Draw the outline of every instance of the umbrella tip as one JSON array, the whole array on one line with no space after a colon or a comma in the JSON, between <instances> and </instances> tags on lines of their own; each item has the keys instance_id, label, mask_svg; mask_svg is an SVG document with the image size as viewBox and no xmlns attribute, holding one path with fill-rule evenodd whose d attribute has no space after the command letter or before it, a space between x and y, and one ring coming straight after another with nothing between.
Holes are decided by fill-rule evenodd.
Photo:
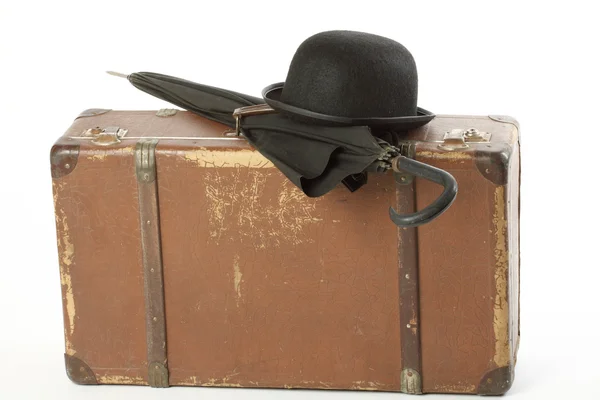
<instances>
[{"instance_id":1,"label":"umbrella tip","mask_svg":"<svg viewBox=\"0 0 600 400\"><path fill-rule=\"evenodd\" d=\"M106 71L108 74L114 76L128 79L128 74L125 74L113 71Z\"/></svg>"}]
</instances>

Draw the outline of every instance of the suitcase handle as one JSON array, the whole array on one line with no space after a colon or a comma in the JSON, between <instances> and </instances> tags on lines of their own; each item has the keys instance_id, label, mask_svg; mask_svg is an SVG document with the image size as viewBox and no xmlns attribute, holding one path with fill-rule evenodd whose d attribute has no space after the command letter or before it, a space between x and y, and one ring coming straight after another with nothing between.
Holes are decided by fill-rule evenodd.
<instances>
[{"instance_id":1,"label":"suitcase handle","mask_svg":"<svg viewBox=\"0 0 600 400\"><path fill-rule=\"evenodd\" d=\"M402 156L398 156L392 160L392 167L395 172L403 171L428 180L443 186L443 192L436 200L422 210L413 213L405 214L398 214L391 206L389 210L390 217L395 224L405 228L414 227L428 223L438 217L449 208L457 196L458 186L454 177L446 171L418 161Z\"/></svg>"}]
</instances>

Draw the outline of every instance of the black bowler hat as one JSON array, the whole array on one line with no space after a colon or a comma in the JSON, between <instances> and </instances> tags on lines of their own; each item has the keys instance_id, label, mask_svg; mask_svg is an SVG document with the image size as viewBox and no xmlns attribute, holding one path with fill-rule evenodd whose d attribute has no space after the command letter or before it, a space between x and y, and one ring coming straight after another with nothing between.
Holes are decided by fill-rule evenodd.
<instances>
[{"instance_id":1,"label":"black bowler hat","mask_svg":"<svg viewBox=\"0 0 600 400\"><path fill-rule=\"evenodd\" d=\"M264 101L270 106L285 115L304 121L321 125L366 126L396 130L414 129L431 121L436 115L417 106L418 82L416 65L411 53L401 44L393 40L373 34L349 31L328 31L314 35L303 42L295 53L285 82L271 85L263 90Z\"/></svg>"}]
</instances>

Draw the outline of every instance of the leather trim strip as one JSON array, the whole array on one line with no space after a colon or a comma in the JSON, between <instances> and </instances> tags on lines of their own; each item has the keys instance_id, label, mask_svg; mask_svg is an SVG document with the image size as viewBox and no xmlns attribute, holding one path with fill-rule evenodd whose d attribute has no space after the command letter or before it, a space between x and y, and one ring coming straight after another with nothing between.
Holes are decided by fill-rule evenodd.
<instances>
[{"instance_id":1,"label":"leather trim strip","mask_svg":"<svg viewBox=\"0 0 600 400\"><path fill-rule=\"evenodd\" d=\"M148 382L151 387L169 387L168 376L166 337L166 328L163 273L160 235L157 180L155 156L155 150L158 140L142 140L136 144L135 158L136 172L138 185L140 224L142 248L145 301L146 307L146 326L148 373Z\"/></svg>"},{"instance_id":2,"label":"leather trim strip","mask_svg":"<svg viewBox=\"0 0 600 400\"><path fill-rule=\"evenodd\" d=\"M420 329L419 322L418 260L418 247L417 228L398 228L399 285L400 297L399 295L401 354L401 392L415 394L422 394ZM411 213L416 211L415 187L414 177L406 173L395 173L397 201L397 209L403 213ZM415 144L401 144L401 153L407 157L414 158L415 152Z\"/></svg>"}]
</instances>

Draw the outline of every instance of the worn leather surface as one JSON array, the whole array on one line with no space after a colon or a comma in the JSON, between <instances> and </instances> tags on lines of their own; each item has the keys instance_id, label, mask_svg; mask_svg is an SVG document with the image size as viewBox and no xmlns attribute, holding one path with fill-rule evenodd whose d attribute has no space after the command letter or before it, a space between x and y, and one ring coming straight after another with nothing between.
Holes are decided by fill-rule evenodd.
<instances>
[{"instance_id":1,"label":"worn leather surface","mask_svg":"<svg viewBox=\"0 0 600 400\"><path fill-rule=\"evenodd\" d=\"M63 296L66 349L66 354L83 360L96 374L98 383L122 382L131 383L142 383L147 379L143 368L146 358L145 314L139 227L137 188L132 147L90 149L88 143L83 143L76 168L71 173L53 181L61 279Z\"/></svg>"},{"instance_id":2,"label":"worn leather surface","mask_svg":"<svg viewBox=\"0 0 600 400\"><path fill-rule=\"evenodd\" d=\"M388 220L387 207L397 201L392 175L371 175L367 185L353 194L341 187L318 199L307 198L242 139L223 136L226 127L182 111L168 118L155 117L155 112L113 112L77 119L59 143L80 143L77 165L69 173L53 180L65 322L66 353L87 363L99 383L147 384L144 301L137 187L133 154L135 138L110 147L99 147L86 140L69 139L92 127L117 125L128 129L127 137L162 136L157 148L158 182L166 309L168 361L171 385L334 388L400 391L400 337L398 282L397 228ZM437 143L418 143L417 158L448 170L458 179L459 193L455 204L439 219L418 229L423 392L476 392L482 378L494 369L514 365L518 333L518 196L517 132L514 125L480 117L438 117L424 128L411 133L411 139L437 141L447 129L473 127L492 132L491 152L503 145L512 148L508 185L496 185L477 169L476 150L486 150L486 144L473 145L467 152L440 152ZM423 207L440 193L437 186L417 180L417 207ZM192 140L168 139L164 137L196 137Z\"/></svg>"},{"instance_id":3,"label":"worn leather surface","mask_svg":"<svg viewBox=\"0 0 600 400\"><path fill-rule=\"evenodd\" d=\"M517 132L513 124L501 124L484 117L459 118L442 117L423 135L428 141L440 140L445 130L456 128L473 128L492 133L491 144L470 143L468 149L450 152L440 150L437 143L423 143L418 146L417 159L447 170L457 179L459 190L455 203L438 219L419 228L419 267L421 308L422 381L424 392L455 393L475 393L485 372L514 364L518 337L513 327L518 319L518 217L513 206L518 203L518 180L514 174L518 169L518 151ZM478 154L500 151L507 148L512 152L509 165L512 174L506 186L497 184L477 168ZM435 199L441 189L427 181L417 179L417 204L420 209Z\"/></svg>"},{"instance_id":4,"label":"worn leather surface","mask_svg":"<svg viewBox=\"0 0 600 400\"><path fill-rule=\"evenodd\" d=\"M391 201L394 195L389 176L373 180L371 190L353 194L341 187L325 198L309 200L262 157L244 159L241 154L227 161L227 156L235 153L216 144L204 150L192 151L170 149L164 144L159 154L161 218L167 311L168 326L169 362L173 367L172 380L184 384L239 384L243 386L282 386L343 388L358 387L395 390L399 355L396 270L385 266L396 265L397 253L388 250L395 245L395 228L386 223L385 209L374 207L364 210L364 204ZM212 151L225 153L222 158L210 161L202 159Z\"/></svg>"}]
</instances>

